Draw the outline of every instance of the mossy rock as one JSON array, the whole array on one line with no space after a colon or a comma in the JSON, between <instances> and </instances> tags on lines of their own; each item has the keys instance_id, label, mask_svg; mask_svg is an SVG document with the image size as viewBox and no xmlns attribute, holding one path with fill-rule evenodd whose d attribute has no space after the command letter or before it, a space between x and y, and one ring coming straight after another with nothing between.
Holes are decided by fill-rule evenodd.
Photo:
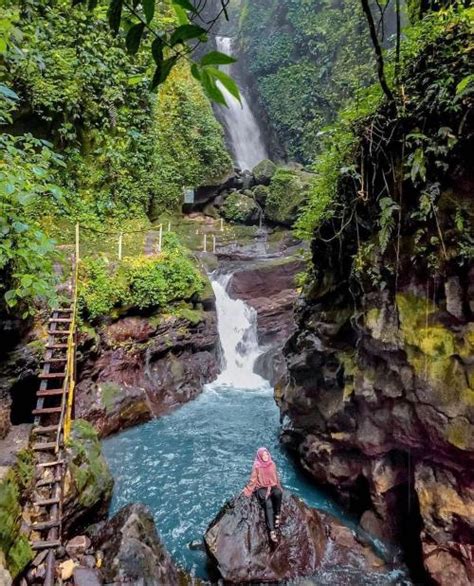
<instances>
[{"instance_id":1,"label":"mossy rock","mask_svg":"<svg viewBox=\"0 0 474 586\"><path fill-rule=\"evenodd\" d=\"M0 552L4 554L7 569L14 578L22 571L33 558L33 552L26 536L21 533L21 506L20 499L21 491L20 482L14 467L8 471L4 478L0 482Z\"/></svg>"},{"instance_id":2,"label":"mossy rock","mask_svg":"<svg viewBox=\"0 0 474 586\"><path fill-rule=\"evenodd\" d=\"M68 467L65 485L65 524L69 528L89 516L92 511L106 512L112 495L114 481L102 452L98 435L94 428L89 422L79 419L73 421L71 434L66 447L66 459ZM112 395L108 399L113 400L114 389L110 387L109 391Z\"/></svg>"},{"instance_id":3,"label":"mossy rock","mask_svg":"<svg viewBox=\"0 0 474 586\"><path fill-rule=\"evenodd\" d=\"M310 185L310 175L305 172L283 168L279 168L272 177L269 189L269 194L266 200L265 211L265 215L267 219L275 223L288 226L292 226L307 199Z\"/></svg>"},{"instance_id":4,"label":"mossy rock","mask_svg":"<svg viewBox=\"0 0 474 586\"><path fill-rule=\"evenodd\" d=\"M267 199L270 193L270 190L268 186L264 185L258 185L253 188L253 197L261 207L265 207Z\"/></svg>"},{"instance_id":5,"label":"mossy rock","mask_svg":"<svg viewBox=\"0 0 474 586\"><path fill-rule=\"evenodd\" d=\"M253 169L252 172L256 182L263 185L269 185L271 180L277 169L277 166L270 160L266 159L257 164Z\"/></svg>"},{"instance_id":6,"label":"mossy rock","mask_svg":"<svg viewBox=\"0 0 474 586\"><path fill-rule=\"evenodd\" d=\"M401 339L409 362L418 378L422 381L429 384L434 393L430 401L434 405L442 407L451 416L462 414L465 410L474 407L474 390L469 385L469 380L465 369L457 358L465 353L473 353L468 329L464 335L454 333L445 326L436 320L436 306L430 301L412 294L399 293L396 298L400 322ZM459 443L459 430L452 430L447 436Z\"/></svg>"},{"instance_id":7,"label":"mossy rock","mask_svg":"<svg viewBox=\"0 0 474 586\"><path fill-rule=\"evenodd\" d=\"M259 215L259 209L257 204L253 198L238 192L232 192L226 199L221 211L222 214L228 221L237 223L252 224L258 221Z\"/></svg>"}]
</instances>

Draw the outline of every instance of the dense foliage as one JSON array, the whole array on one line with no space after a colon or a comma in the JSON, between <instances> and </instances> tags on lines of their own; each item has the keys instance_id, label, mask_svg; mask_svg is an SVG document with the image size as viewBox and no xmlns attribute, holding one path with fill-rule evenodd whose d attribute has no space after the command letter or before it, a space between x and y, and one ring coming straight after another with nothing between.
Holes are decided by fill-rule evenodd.
<instances>
[{"instance_id":1,"label":"dense foliage","mask_svg":"<svg viewBox=\"0 0 474 586\"><path fill-rule=\"evenodd\" d=\"M318 149L319 131L334 119L336 113L346 100L354 95L356 89L374 79L372 52L359 0L340 1L332 0L263 0L256 2L246 0L243 5L240 32L241 43L247 65L256 80L257 90L263 105L290 158L306 162L312 161Z\"/></svg>"},{"instance_id":2,"label":"dense foliage","mask_svg":"<svg viewBox=\"0 0 474 586\"><path fill-rule=\"evenodd\" d=\"M8 234L3 230L0 236L3 305L15 306L20 297L30 304L34 297L48 297L52 285L51 268L53 245L48 235L48 227L55 224L53 217L96 225L108 220L118 223L125 219L142 218L151 210L154 216L180 207L182 186L198 185L226 173L230 166L230 159L224 147L222 130L213 117L209 101L185 64L178 66L157 97L147 89L153 66L148 39L135 56L128 55L124 34L113 37L107 22L107 1L100 2L93 10L62 0L52 3L35 0L24 2L12 0L2 4L0 35L0 113L4 126L1 148L5 163L0 172L2 203L7 209ZM176 25L176 15L166 8L156 12L154 25L164 30ZM21 193L30 192L27 203ZM22 222L15 224L18 215Z\"/></svg>"},{"instance_id":3,"label":"dense foliage","mask_svg":"<svg viewBox=\"0 0 474 586\"><path fill-rule=\"evenodd\" d=\"M129 309L163 308L176 301L188 300L202 292L204 285L202 277L185 250L178 242L173 233L167 233L164 237L162 254L155 256L126 257L120 262L111 262L104 256L95 258L90 257L81 263L80 276L79 305L83 316L92 320L112 314L114 310L121 311Z\"/></svg>"},{"instance_id":4,"label":"dense foliage","mask_svg":"<svg viewBox=\"0 0 474 586\"><path fill-rule=\"evenodd\" d=\"M354 259L351 271L361 284L385 287L399 276L400 255L410 260L410 267L434 275L453 266L464 267L474 255L474 236L472 230L472 201L468 196L470 181L466 164L473 141L472 121L469 116L473 100L473 87L471 70L473 10L457 5L444 10L429 13L406 30L401 49L400 84L395 83L392 56L388 55L387 70L396 100L394 105L382 100L380 88L376 85L366 91L366 115L361 118L354 109L348 108L341 113L336 124L327 131L330 143L315 165L316 179L312 187L309 205L297 224L302 233L313 234L324 249L334 241L353 251Z\"/></svg>"}]
</instances>

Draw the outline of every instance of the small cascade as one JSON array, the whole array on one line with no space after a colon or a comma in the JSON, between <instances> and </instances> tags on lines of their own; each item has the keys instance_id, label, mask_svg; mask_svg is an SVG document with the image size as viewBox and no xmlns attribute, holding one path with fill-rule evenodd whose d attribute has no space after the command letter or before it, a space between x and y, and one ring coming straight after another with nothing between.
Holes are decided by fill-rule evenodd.
<instances>
[{"instance_id":1,"label":"small cascade","mask_svg":"<svg viewBox=\"0 0 474 586\"><path fill-rule=\"evenodd\" d=\"M263 350L259 347L257 335L257 312L239 299L232 299L228 294L226 288L231 278L231 274L215 276L211 282L216 298L216 308L218 320L218 329L222 352L222 372L214 383L207 386L210 388L224 386L245 389L261 389L270 385L267 381L254 372L254 365Z\"/></svg>"},{"instance_id":2,"label":"small cascade","mask_svg":"<svg viewBox=\"0 0 474 586\"><path fill-rule=\"evenodd\" d=\"M220 88L224 95L228 106L227 108L223 107L220 113L229 136L231 142L231 146L236 164L242 170L250 170L261 161L269 158L257 121L243 93L241 93L241 103L234 97L220 84ZM226 54L231 54L232 50L232 39L229 37L216 37L217 49ZM227 73L231 73L230 67L222 67Z\"/></svg>"}]
</instances>

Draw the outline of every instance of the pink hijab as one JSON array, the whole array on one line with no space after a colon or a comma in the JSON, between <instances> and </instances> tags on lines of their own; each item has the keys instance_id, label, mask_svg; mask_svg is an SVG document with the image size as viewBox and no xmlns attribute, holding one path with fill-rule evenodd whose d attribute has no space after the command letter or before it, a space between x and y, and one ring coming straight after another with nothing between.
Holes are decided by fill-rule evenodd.
<instances>
[{"instance_id":1,"label":"pink hijab","mask_svg":"<svg viewBox=\"0 0 474 586\"><path fill-rule=\"evenodd\" d=\"M258 472L258 484L262 487L267 488L266 497L267 499L273 486L279 486L279 481L275 465L268 449L264 447L260 447L257 452L254 462L254 467ZM269 455L268 461L265 462L262 457L265 452Z\"/></svg>"}]
</instances>

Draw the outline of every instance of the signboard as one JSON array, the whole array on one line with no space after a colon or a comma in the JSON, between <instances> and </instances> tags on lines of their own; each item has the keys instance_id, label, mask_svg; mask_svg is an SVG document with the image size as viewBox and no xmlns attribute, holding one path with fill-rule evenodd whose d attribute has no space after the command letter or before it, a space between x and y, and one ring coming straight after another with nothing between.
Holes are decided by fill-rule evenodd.
<instances>
[{"instance_id":1,"label":"signboard","mask_svg":"<svg viewBox=\"0 0 474 586\"><path fill-rule=\"evenodd\" d=\"M187 204L193 204L195 200L195 192L193 188L184 188L184 203Z\"/></svg>"}]
</instances>

